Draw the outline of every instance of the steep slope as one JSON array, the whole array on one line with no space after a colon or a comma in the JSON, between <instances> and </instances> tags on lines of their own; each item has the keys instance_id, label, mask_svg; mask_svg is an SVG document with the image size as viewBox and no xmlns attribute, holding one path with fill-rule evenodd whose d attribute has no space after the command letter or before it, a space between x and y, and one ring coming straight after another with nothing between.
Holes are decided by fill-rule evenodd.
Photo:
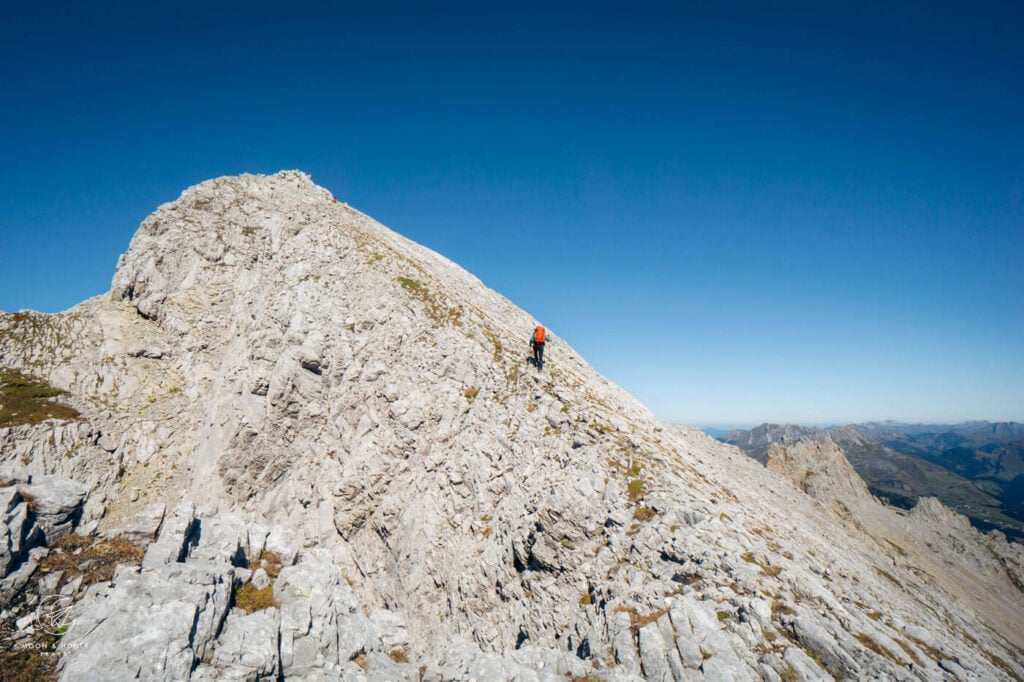
<instances>
[{"instance_id":1,"label":"steep slope","mask_svg":"<svg viewBox=\"0 0 1024 682\"><path fill-rule=\"evenodd\" d=\"M118 265L111 292L54 317L27 313L0 317L0 364L50 380L83 418L0 428L0 472L17 481L44 474L76 479L90 488L78 532L153 538L140 568L121 567L111 580L85 590L61 665L66 680L103 671L112 677L242 677L414 679L562 679L590 674L609 679L825 678L832 675L902 679L976 674L998 680L1024 675L1021 582L998 597L1019 625L996 628L952 587L932 584L893 549L871 544L784 478L691 428L662 426L638 402L596 373L555 333L543 374L526 365L526 337L536 321L462 269L339 202L300 172L267 177L246 175L203 182L146 218ZM246 613L237 607L266 584L277 604ZM1014 586L1021 562L992 560L992 569ZM148 633L117 650L108 645L134 627Z\"/></svg>"},{"instance_id":2,"label":"steep slope","mask_svg":"<svg viewBox=\"0 0 1024 682\"><path fill-rule=\"evenodd\" d=\"M847 460L841 447L832 440L804 440L786 447L774 443L770 449L767 467L788 477L861 536L865 542L897 549L897 561L913 567L918 578L934 590L938 589L971 600L980 618L998 633L1018 629L1016 608L1007 608L1002 596L1020 589L1019 578L1024 567L1019 561L1023 555L997 535L983 536L969 524L966 518L951 511L934 498L922 498L910 513L881 504L869 494L867 487ZM1008 565L1015 566L1011 571L1002 570Z\"/></svg>"}]
</instances>

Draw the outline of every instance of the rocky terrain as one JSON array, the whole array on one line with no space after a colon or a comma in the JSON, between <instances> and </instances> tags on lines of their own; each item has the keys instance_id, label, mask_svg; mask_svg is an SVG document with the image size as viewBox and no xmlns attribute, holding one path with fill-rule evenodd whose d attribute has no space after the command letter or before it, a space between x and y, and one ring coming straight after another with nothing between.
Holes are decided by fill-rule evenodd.
<instances>
[{"instance_id":1,"label":"rocky terrain","mask_svg":"<svg viewBox=\"0 0 1024 682\"><path fill-rule=\"evenodd\" d=\"M865 491L839 451L794 448L773 454L769 469L693 428L662 425L638 402L598 374L554 332L543 373L527 365L527 336L537 321L450 261L403 238L334 198L300 172L214 179L191 188L146 218L117 266L110 292L55 316L24 311L0 316L0 480L3 667L5 674L80 679L624 680L1021 679L1024 675L1024 553L997 533L980 535L961 517L929 499L907 514L881 506Z\"/></svg>"}]
</instances>

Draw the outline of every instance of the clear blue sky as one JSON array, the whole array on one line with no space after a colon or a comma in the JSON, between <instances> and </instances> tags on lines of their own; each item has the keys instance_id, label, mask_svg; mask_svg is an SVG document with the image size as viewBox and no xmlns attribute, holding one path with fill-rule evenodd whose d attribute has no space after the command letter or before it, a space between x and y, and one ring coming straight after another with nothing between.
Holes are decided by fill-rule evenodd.
<instances>
[{"instance_id":1,"label":"clear blue sky","mask_svg":"<svg viewBox=\"0 0 1024 682\"><path fill-rule=\"evenodd\" d=\"M147 2L13 3L0 22L0 187L0 309L56 311L107 290L118 257L144 216L191 184L219 175L301 168L342 199L409 237L450 257L533 314L665 419L705 425L773 421L1024 419L1024 4L1013 2L809 2L537 3L400 4Z\"/></svg>"}]
</instances>

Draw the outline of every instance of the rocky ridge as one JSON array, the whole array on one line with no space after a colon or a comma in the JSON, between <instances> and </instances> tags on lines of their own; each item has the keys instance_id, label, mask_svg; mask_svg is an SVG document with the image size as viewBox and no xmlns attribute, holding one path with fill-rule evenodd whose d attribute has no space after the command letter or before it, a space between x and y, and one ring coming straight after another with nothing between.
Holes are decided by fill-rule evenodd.
<instances>
[{"instance_id":1,"label":"rocky ridge","mask_svg":"<svg viewBox=\"0 0 1024 682\"><path fill-rule=\"evenodd\" d=\"M262 679L676 679L1012 679L1024 676L1024 602L1020 552L997 535L970 535L942 505L919 504L922 527L956 528L930 555L939 563L922 565L899 542L880 541L834 504L828 509L788 479L790 467L767 471L738 451L687 427L663 427L643 406L595 372L555 334L543 374L526 365L526 337L536 321L464 270L341 203L298 171L222 178L196 185L146 219L119 262L110 292L53 317L26 312L0 316L0 364L49 380L82 418L0 428L0 472L13 480L71 479L89 492L73 512L78 535L130 539L148 545L139 565L122 564L108 580L77 586L59 658L62 679ZM949 536L996 582L972 584L942 567ZM11 572L27 565L21 557L8 562ZM835 490L823 482L810 492Z\"/></svg>"}]
</instances>

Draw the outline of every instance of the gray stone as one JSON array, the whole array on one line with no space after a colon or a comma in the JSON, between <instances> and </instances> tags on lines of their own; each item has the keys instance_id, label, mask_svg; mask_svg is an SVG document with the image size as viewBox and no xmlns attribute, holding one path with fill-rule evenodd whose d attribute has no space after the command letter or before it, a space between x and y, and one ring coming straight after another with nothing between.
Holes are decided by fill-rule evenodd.
<instances>
[{"instance_id":1,"label":"gray stone","mask_svg":"<svg viewBox=\"0 0 1024 682\"><path fill-rule=\"evenodd\" d=\"M80 513L88 493L88 487L73 480L47 476L33 477L32 483L19 485L18 490L26 501L37 523L43 531L48 542L52 542L72 529L77 521L76 515Z\"/></svg>"},{"instance_id":2,"label":"gray stone","mask_svg":"<svg viewBox=\"0 0 1024 682\"><path fill-rule=\"evenodd\" d=\"M607 679L628 679L662 666L677 680L714 674L756 677L765 666L783 679L790 663L811 677L814 666L784 647L791 637L848 677L900 678L898 666L854 637L873 633L880 613L906 643L926 628L928 644L980 679L1007 675L986 655L994 651L1020 677L1024 672L1013 652L1024 647L1024 552L998 535L982 535L940 504L923 500L910 514L886 508L864 492L839 451L827 448L790 451L771 471L691 427L660 424L643 405L601 376L553 332L544 374L525 364L525 337L538 321L447 259L408 240L340 202L300 172L218 178L190 188L146 218L118 263L109 295L92 298L64 313L32 316L33 335L20 334L23 318L0 314L0 360L48 378L82 414L80 420L0 428L0 468L4 479L51 475L79 481L91 491L78 516L109 531L161 501L169 511L140 569L119 566L111 583L91 586L77 608L110 643L137 634L154 638L100 655L97 641L65 655L66 663L116 678L195 676L213 680L243 664L236 640L226 638L219 664L211 655L222 635L251 632L246 615L226 602L265 550L278 554L285 568L276 580L280 672L288 679L399 677L422 666L432 679L555 679L598 670ZM34 524L12 495L0 491L0 570L29 581ZM670 622L636 632L667 607ZM263 657L245 662L247 675L274 663ZM147 605L131 630L128 604ZM411 660L405 665L386 656L400 645ZM950 675L926 664L925 676Z\"/></svg>"},{"instance_id":3,"label":"gray stone","mask_svg":"<svg viewBox=\"0 0 1024 682\"><path fill-rule=\"evenodd\" d=\"M250 580L256 589L262 589L270 585L271 581L268 575L264 569L260 568L252 572Z\"/></svg>"},{"instance_id":4,"label":"gray stone","mask_svg":"<svg viewBox=\"0 0 1024 682\"><path fill-rule=\"evenodd\" d=\"M971 678L968 672L960 665L956 662L950 659L942 659L939 663L940 667L951 674L958 680L967 680Z\"/></svg>"},{"instance_id":5,"label":"gray stone","mask_svg":"<svg viewBox=\"0 0 1024 682\"><path fill-rule=\"evenodd\" d=\"M227 618L223 632L216 638L209 664L216 672L219 679L244 680L276 678L279 672L278 634L280 625L280 614L276 609L272 608L243 616Z\"/></svg>"},{"instance_id":6,"label":"gray stone","mask_svg":"<svg viewBox=\"0 0 1024 682\"><path fill-rule=\"evenodd\" d=\"M166 508L163 503L154 503L141 510L135 517L132 523L122 528L112 529L105 534L110 537L120 537L131 542L142 543L149 543L155 540L163 522Z\"/></svg>"},{"instance_id":7,"label":"gray stone","mask_svg":"<svg viewBox=\"0 0 1024 682\"><path fill-rule=\"evenodd\" d=\"M170 563L183 561L187 555L195 538L194 534L197 527L196 522L196 510L193 502L186 500L181 502L170 517L165 518L157 541L148 546L143 561L143 566L147 568L155 568Z\"/></svg>"},{"instance_id":8,"label":"gray stone","mask_svg":"<svg viewBox=\"0 0 1024 682\"><path fill-rule=\"evenodd\" d=\"M662 682L671 682L673 678L668 665L665 642L656 623L650 623L639 630L638 634L639 650L643 674L646 679Z\"/></svg>"},{"instance_id":9,"label":"gray stone","mask_svg":"<svg viewBox=\"0 0 1024 682\"><path fill-rule=\"evenodd\" d=\"M130 674L147 679L187 679L195 664L207 655L226 615L231 592L230 575L212 564L195 562L190 564L169 563L143 569L140 573L120 572L115 575L113 587L101 590L90 590L77 608L73 624L61 641L68 653L61 660L61 679L70 681L84 679L127 679Z\"/></svg>"}]
</instances>

